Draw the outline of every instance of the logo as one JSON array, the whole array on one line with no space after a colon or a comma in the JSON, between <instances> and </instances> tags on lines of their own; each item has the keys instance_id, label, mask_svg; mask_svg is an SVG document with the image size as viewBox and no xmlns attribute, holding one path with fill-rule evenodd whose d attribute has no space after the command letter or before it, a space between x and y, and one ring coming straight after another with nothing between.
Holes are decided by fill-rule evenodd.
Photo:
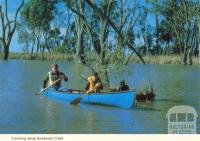
<instances>
[{"instance_id":1,"label":"logo","mask_svg":"<svg viewBox=\"0 0 200 141\"><path fill-rule=\"evenodd\" d=\"M169 109L166 115L166 116L168 120L168 134L196 134L196 122L198 115L195 109L192 107L191 106L179 105L180 106L175 106Z\"/></svg>"}]
</instances>

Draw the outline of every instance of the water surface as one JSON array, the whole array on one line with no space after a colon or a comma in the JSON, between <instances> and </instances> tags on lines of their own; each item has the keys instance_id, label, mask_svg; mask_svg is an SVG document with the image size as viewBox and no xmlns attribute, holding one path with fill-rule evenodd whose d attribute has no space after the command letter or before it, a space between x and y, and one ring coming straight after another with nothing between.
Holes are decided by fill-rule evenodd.
<instances>
[{"instance_id":1,"label":"water surface","mask_svg":"<svg viewBox=\"0 0 200 141\"><path fill-rule=\"evenodd\" d=\"M25 61L10 60L6 62L0 61L0 133L134 133L167 133L167 124L166 113L169 108L175 105L188 105L193 106L200 114L200 98L199 94L200 90L200 66L166 65L145 65L134 64L129 66L129 74L123 73L120 79L114 79L110 74L112 86L117 86L117 84L121 79L125 79L134 90L144 84L146 81L150 81L154 86L156 93L156 100L150 104L141 104L131 109L123 109L115 107L111 107L85 104L80 104L76 107L72 106L65 102L53 100L46 97L33 95L40 87L41 81L46 73L49 69L50 64L56 62ZM78 66L73 63L65 62L57 62L60 66L60 70L66 73L69 78L69 82L63 84L65 87L77 89L83 89L86 82L79 75L84 72ZM196 125L199 126L199 119ZM199 133L200 129L198 128L197 132Z\"/></svg>"}]
</instances>

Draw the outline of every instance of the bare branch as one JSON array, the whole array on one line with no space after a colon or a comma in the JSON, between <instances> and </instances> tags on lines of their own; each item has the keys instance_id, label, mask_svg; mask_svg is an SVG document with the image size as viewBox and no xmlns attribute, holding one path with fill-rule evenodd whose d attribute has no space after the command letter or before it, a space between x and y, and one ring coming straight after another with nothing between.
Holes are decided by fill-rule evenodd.
<instances>
[{"instance_id":1,"label":"bare branch","mask_svg":"<svg viewBox=\"0 0 200 141\"><path fill-rule=\"evenodd\" d=\"M71 7L68 3L66 3L67 7L73 12L79 16L80 18L84 19L84 17L80 12L73 8L72 9L72 5Z\"/></svg>"},{"instance_id":2,"label":"bare branch","mask_svg":"<svg viewBox=\"0 0 200 141\"><path fill-rule=\"evenodd\" d=\"M4 18L4 14L2 10L2 5L0 5L0 16L1 20L2 32L2 38L5 39L5 31Z\"/></svg>"},{"instance_id":3,"label":"bare branch","mask_svg":"<svg viewBox=\"0 0 200 141\"><path fill-rule=\"evenodd\" d=\"M10 25L10 24L14 23L14 20L12 20L13 21L9 21L7 24L6 22L5 28L8 28L6 27Z\"/></svg>"},{"instance_id":4,"label":"bare branch","mask_svg":"<svg viewBox=\"0 0 200 141\"><path fill-rule=\"evenodd\" d=\"M133 55L134 52L132 52L127 59L124 64L125 65L127 65L130 60L132 55Z\"/></svg>"},{"instance_id":5,"label":"bare branch","mask_svg":"<svg viewBox=\"0 0 200 141\"><path fill-rule=\"evenodd\" d=\"M3 43L3 38L1 37L0 38L0 39Z\"/></svg>"},{"instance_id":6,"label":"bare branch","mask_svg":"<svg viewBox=\"0 0 200 141\"><path fill-rule=\"evenodd\" d=\"M4 27L4 15L2 9L2 5L0 5L0 16L2 24L2 27Z\"/></svg>"},{"instance_id":7,"label":"bare branch","mask_svg":"<svg viewBox=\"0 0 200 141\"><path fill-rule=\"evenodd\" d=\"M72 5L71 7L68 3L66 4L69 9L76 14L82 19L85 26L87 30L87 31L84 32L88 32L92 37L92 31L89 25L84 16L85 15L83 15L78 11L76 9L72 8ZM92 40L93 40L93 39L92 38Z\"/></svg>"},{"instance_id":8,"label":"bare branch","mask_svg":"<svg viewBox=\"0 0 200 141\"><path fill-rule=\"evenodd\" d=\"M14 26L11 32L11 34L13 34L16 28L17 21L17 17L20 10L23 6L24 4L24 0L22 0L22 1L16 12L14 20Z\"/></svg>"},{"instance_id":9,"label":"bare branch","mask_svg":"<svg viewBox=\"0 0 200 141\"><path fill-rule=\"evenodd\" d=\"M124 41L124 37L117 27L110 19L107 15L103 15L105 14L101 12L94 4L91 0L85 0L92 9L96 12L97 12L98 15L102 18L106 19L107 21L116 32ZM143 64L145 64L145 62L142 57L135 49L128 41L125 41L125 43L129 48L135 52L138 57L139 57Z\"/></svg>"},{"instance_id":10,"label":"bare branch","mask_svg":"<svg viewBox=\"0 0 200 141\"><path fill-rule=\"evenodd\" d=\"M7 0L5 0L5 15L7 23L5 27L5 31L6 30L8 26L8 33L10 33L10 29L11 27L10 22L8 16L7 4Z\"/></svg>"}]
</instances>

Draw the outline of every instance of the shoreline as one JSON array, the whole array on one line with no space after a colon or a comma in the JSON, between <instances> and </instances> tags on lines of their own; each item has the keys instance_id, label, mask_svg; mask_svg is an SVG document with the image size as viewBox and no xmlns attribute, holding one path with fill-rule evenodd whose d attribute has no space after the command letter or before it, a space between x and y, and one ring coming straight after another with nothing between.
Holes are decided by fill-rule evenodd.
<instances>
[{"instance_id":1,"label":"shoreline","mask_svg":"<svg viewBox=\"0 0 200 141\"><path fill-rule=\"evenodd\" d=\"M175 55L171 55L169 56L165 55L163 56L159 55L157 56L145 56L143 57L145 61L146 64L182 64L181 60L181 56ZM71 54L66 54L56 53L52 54L48 53L45 53L43 57L43 61L72 61L74 60L74 56ZM41 54L33 54L31 57L29 54L21 53L10 53L9 58L9 59L14 60L41 60ZM136 56L132 56L129 61L129 63L133 63L142 64L138 57ZM192 57L193 65L197 65L199 64L199 60L198 57L194 57L194 56ZM92 61L92 56L91 59Z\"/></svg>"}]
</instances>

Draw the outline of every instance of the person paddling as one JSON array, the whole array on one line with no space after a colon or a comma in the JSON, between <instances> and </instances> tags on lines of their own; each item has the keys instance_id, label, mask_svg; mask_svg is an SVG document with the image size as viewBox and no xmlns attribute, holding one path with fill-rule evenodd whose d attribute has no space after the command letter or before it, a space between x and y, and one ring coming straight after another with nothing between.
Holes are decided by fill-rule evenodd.
<instances>
[{"instance_id":1,"label":"person paddling","mask_svg":"<svg viewBox=\"0 0 200 141\"><path fill-rule=\"evenodd\" d=\"M99 74L95 72L92 76L88 77L88 82L85 89L87 94L89 93L93 93L100 92L101 88L102 90L103 88L102 82L98 75Z\"/></svg>"},{"instance_id":2,"label":"person paddling","mask_svg":"<svg viewBox=\"0 0 200 141\"><path fill-rule=\"evenodd\" d=\"M61 82L62 80L67 81L68 81L68 78L64 73L59 71L58 66L57 64L52 64L51 67L51 71L48 72L45 77L43 81L43 83L42 87L43 87L42 91L48 86L52 85L53 83L59 79L61 79L61 80L54 84L52 87L56 89L54 90L58 90L61 86Z\"/></svg>"}]
</instances>

